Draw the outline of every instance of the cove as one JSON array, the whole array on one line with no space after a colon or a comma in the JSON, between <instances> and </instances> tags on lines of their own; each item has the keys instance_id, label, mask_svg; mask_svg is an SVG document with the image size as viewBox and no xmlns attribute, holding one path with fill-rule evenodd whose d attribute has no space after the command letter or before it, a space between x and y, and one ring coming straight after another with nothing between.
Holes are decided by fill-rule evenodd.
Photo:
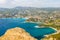
<instances>
[{"instance_id":1,"label":"cove","mask_svg":"<svg viewBox=\"0 0 60 40\"><path fill-rule=\"evenodd\" d=\"M30 23L32 22L28 23L30 22L25 22L26 19L24 18L2 18L4 19L0 19L0 36L4 35L7 30L13 28L18 27L22 28L26 31L32 36L38 39L38 40L44 37L44 35L46 35L51 34L56 32L54 29L46 27L47 28L36 28L35 26L39 25L35 23Z\"/></svg>"}]
</instances>

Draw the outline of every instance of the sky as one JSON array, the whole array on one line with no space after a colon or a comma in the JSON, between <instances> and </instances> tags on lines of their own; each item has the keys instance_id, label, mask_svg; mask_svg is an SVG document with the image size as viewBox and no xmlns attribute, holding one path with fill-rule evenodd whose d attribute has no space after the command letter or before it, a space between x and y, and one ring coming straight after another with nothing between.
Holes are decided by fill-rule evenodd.
<instances>
[{"instance_id":1,"label":"sky","mask_svg":"<svg viewBox=\"0 0 60 40\"><path fill-rule=\"evenodd\" d=\"M43 7L60 7L60 0L0 0L0 7L5 8L11 8L19 6L26 7L40 7L38 8Z\"/></svg>"}]
</instances>

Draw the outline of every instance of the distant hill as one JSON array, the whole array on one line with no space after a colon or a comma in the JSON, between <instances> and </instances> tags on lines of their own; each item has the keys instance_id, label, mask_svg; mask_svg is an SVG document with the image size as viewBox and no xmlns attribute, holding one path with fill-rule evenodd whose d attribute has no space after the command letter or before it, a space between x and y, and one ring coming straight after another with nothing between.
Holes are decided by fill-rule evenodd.
<instances>
[{"instance_id":1,"label":"distant hill","mask_svg":"<svg viewBox=\"0 0 60 40\"><path fill-rule=\"evenodd\" d=\"M11 14L15 14L19 13L23 14L28 13L39 13L41 11L60 11L60 8L41 8L29 7L17 7L13 8L0 8L0 14L9 14L7 13Z\"/></svg>"}]
</instances>

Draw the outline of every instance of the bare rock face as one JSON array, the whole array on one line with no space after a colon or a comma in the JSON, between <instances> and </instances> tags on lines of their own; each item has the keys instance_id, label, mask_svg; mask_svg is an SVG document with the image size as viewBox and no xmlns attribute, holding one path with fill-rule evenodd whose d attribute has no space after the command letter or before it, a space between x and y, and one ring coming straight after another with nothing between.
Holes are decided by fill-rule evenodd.
<instances>
[{"instance_id":1,"label":"bare rock face","mask_svg":"<svg viewBox=\"0 0 60 40\"><path fill-rule=\"evenodd\" d=\"M14 28L7 30L7 31L4 35L0 37L0 40L38 40L36 39L31 36L29 36L31 35L24 30L25 29L19 28Z\"/></svg>"}]
</instances>

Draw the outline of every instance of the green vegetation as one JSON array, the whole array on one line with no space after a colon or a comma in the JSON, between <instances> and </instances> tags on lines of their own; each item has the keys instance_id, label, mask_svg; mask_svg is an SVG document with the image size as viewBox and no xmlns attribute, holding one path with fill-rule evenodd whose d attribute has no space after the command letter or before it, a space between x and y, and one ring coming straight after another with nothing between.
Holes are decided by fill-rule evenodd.
<instances>
[{"instance_id":1,"label":"green vegetation","mask_svg":"<svg viewBox=\"0 0 60 40\"><path fill-rule=\"evenodd\" d=\"M53 27L59 30L60 28L60 19L59 19L52 21L47 21L49 22L42 25L46 26Z\"/></svg>"},{"instance_id":2,"label":"green vegetation","mask_svg":"<svg viewBox=\"0 0 60 40\"><path fill-rule=\"evenodd\" d=\"M59 34L49 35L49 36L42 39L43 40L60 40L60 32Z\"/></svg>"}]
</instances>

